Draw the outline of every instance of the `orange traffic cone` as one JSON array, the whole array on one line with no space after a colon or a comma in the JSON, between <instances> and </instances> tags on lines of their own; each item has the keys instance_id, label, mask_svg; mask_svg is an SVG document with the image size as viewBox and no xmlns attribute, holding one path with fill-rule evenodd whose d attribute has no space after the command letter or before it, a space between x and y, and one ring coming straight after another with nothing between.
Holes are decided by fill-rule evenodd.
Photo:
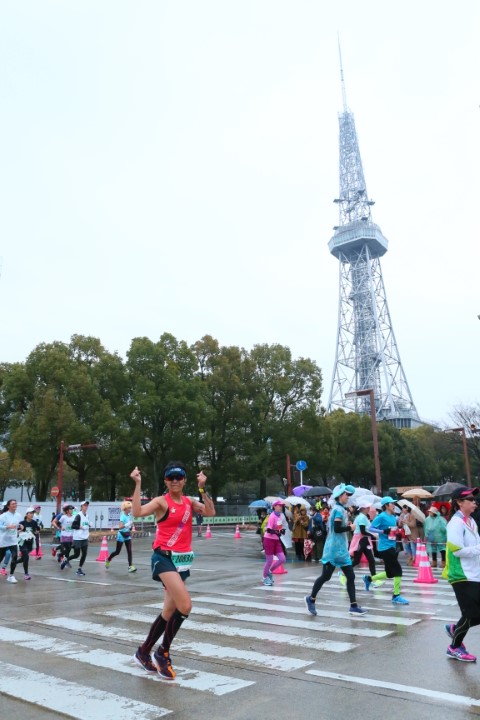
<instances>
[{"instance_id":1,"label":"orange traffic cone","mask_svg":"<svg viewBox=\"0 0 480 720\"><path fill-rule=\"evenodd\" d=\"M234 533L234 538L237 539L241 538L240 529L238 523L236 526L235 535Z\"/></svg>"},{"instance_id":2,"label":"orange traffic cone","mask_svg":"<svg viewBox=\"0 0 480 720\"><path fill-rule=\"evenodd\" d=\"M211 538L212 536L212 534L210 524L207 524L207 527L206 532L204 537L207 539Z\"/></svg>"},{"instance_id":3,"label":"orange traffic cone","mask_svg":"<svg viewBox=\"0 0 480 720\"><path fill-rule=\"evenodd\" d=\"M106 536L103 536L100 551L98 556L96 559L97 562L104 562L108 559L109 555L107 540Z\"/></svg>"},{"instance_id":4,"label":"orange traffic cone","mask_svg":"<svg viewBox=\"0 0 480 720\"><path fill-rule=\"evenodd\" d=\"M439 582L433 575L431 565L426 550L426 546L422 542L420 552L420 560L418 574L417 578L413 580L415 583L432 584Z\"/></svg>"},{"instance_id":5,"label":"orange traffic cone","mask_svg":"<svg viewBox=\"0 0 480 720\"><path fill-rule=\"evenodd\" d=\"M284 568L283 564L280 564L277 568L272 571L271 570L272 574L286 574L289 572Z\"/></svg>"},{"instance_id":6,"label":"orange traffic cone","mask_svg":"<svg viewBox=\"0 0 480 720\"><path fill-rule=\"evenodd\" d=\"M38 560L39 559L44 555L41 544L41 540L39 536L39 540L38 553L36 549L33 549L30 553L31 556L36 556Z\"/></svg>"}]
</instances>

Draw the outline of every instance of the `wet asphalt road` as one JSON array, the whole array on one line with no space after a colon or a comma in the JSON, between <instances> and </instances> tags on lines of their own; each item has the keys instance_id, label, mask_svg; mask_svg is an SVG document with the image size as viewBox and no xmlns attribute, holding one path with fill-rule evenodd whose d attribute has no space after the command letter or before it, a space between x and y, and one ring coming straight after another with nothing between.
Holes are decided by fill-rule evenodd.
<instances>
[{"instance_id":1,"label":"wet asphalt road","mask_svg":"<svg viewBox=\"0 0 480 720\"><path fill-rule=\"evenodd\" d=\"M232 530L216 529L211 540L194 538L195 562L188 586L193 598L193 610L171 648L172 663L179 675L173 684L145 674L130 659L158 612L162 597L161 586L151 580L149 569L151 537L134 541L135 574L128 574L126 556L122 553L107 570L97 559L101 544L91 544L83 578L76 577L75 568L61 572L45 544L43 560L31 562L32 581L25 582L18 566L16 586L0 576L0 717L15 717L21 720L49 720L63 716L90 720L155 719L168 714L173 718L252 720L263 717L289 720L296 717L368 716L369 720L416 717L454 720L480 714L479 665L461 663L445 658L448 642L443 623L457 620L458 611L452 591L445 581L426 585L413 583L418 571L406 568L402 593L412 601L408 608L391 605L391 584L366 594L361 577L363 570L356 570L358 602L370 610L364 618L350 618L346 592L335 577L324 587L317 601L318 617L307 615L303 600L320 568L312 563L287 562L287 574L277 575L273 588L264 588L260 581L263 562L257 535L243 531L241 539L234 539ZM480 653L480 628L474 628L466 640L469 651Z\"/></svg>"}]
</instances>

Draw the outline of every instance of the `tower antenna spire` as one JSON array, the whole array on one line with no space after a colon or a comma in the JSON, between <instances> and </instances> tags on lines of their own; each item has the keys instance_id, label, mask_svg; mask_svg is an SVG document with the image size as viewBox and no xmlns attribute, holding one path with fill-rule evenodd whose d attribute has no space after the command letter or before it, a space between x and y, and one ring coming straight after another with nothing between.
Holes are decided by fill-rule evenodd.
<instances>
[{"instance_id":1,"label":"tower antenna spire","mask_svg":"<svg viewBox=\"0 0 480 720\"><path fill-rule=\"evenodd\" d=\"M341 87L342 89L343 109L345 113L348 109L347 107L346 94L344 78L342 58L339 33L337 36L338 40L338 46L340 66Z\"/></svg>"},{"instance_id":2,"label":"tower antenna spire","mask_svg":"<svg viewBox=\"0 0 480 720\"><path fill-rule=\"evenodd\" d=\"M389 312L383 280L380 259L388 250L388 243L379 226L374 223L371 216L372 201L368 197L353 114L347 107L343 73L343 67L339 41L339 51L344 112L339 113L340 136L339 141L339 168L340 174L339 195L335 200L339 210L339 220L329 244L330 253L338 259L340 287L336 354L328 407L329 411L338 408L370 414L371 408L367 392L373 391L376 419L385 420L399 428L412 428L421 424L401 362Z\"/></svg>"}]
</instances>

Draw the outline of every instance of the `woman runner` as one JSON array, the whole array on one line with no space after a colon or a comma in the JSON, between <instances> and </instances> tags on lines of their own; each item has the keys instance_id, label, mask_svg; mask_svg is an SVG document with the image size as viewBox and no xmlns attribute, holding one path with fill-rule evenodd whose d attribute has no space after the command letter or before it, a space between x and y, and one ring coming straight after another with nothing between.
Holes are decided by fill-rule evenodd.
<instances>
[{"instance_id":1,"label":"woman runner","mask_svg":"<svg viewBox=\"0 0 480 720\"><path fill-rule=\"evenodd\" d=\"M267 586L273 585L273 578L272 574L274 570L285 562L285 558L284 549L280 539L286 533L283 523L283 510L285 505L284 501L279 498L273 501L272 506L273 510L267 520L263 542L265 551L266 560L263 571L263 584ZM274 563L274 556L278 559Z\"/></svg>"},{"instance_id":2,"label":"woman runner","mask_svg":"<svg viewBox=\"0 0 480 720\"><path fill-rule=\"evenodd\" d=\"M452 496L452 516L447 526L447 544L446 567L443 574L452 586L461 612L461 616L457 623L445 625L445 629L452 642L446 652L447 657L464 662L476 662L476 657L467 651L463 641L469 629L480 624L480 539L476 523L471 516L477 506L476 501L480 489L461 486L455 490Z\"/></svg>"},{"instance_id":3,"label":"woman runner","mask_svg":"<svg viewBox=\"0 0 480 720\"><path fill-rule=\"evenodd\" d=\"M378 534L378 555L384 562L386 570L373 575L363 575L366 590L369 591L370 587L373 581L375 587L378 582L389 578L393 578L393 587L392 604L408 605L409 601L401 595L402 568L398 560L396 549L398 524L395 514L395 502L391 496L384 496L381 501L381 505L383 510L372 522L367 531Z\"/></svg>"},{"instance_id":4,"label":"woman runner","mask_svg":"<svg viewBox=\"0 0 480 720\"><path fill-rule=\"evenodd\" d=\"M119 529L117 534L115 551L111 553L105 563L105 567L108 569L114 557L120 554L120 553L124 544L127 552L128 570L129 574L137 571L132 561L132 549L131 534L133 526L132 505L131 501L124 501L121 506L122 514L121 512L119 523Z\"/></svg>"},{"instance_id":5,"label":"woman runner","mask_svg":"<svg viewBox=\"0 0 480 720\"><path fill-rule=\"evenodd\" d=\"M358 606L356 600L354 576L351 559L348 549L348 542L346 533L353 529L353 524L347 524L348 518L345 506L355 489L351 486L342 484L333 489L333 498L336 502L329 517L328 534L322 558L323 568L322 575L315 580L312 590L311 595L307 595L304 599L307 610L313 615L318 615L315 605L316 597L324 583L330 580L336 567L341 569L346 577L346 586L350 601L350 615L364 615L368 611Z\"/></svg>"},{"instance_id":6,"label":"woman runner","mask_svg":"<svg viewBox=\"0 0 480 720\"><path fill-rule=\"evenodd\" d=\"M215 508L212 500L205 491L206 476L201 472L197 474L198 490L203 499L203 504L193 497L183 496L183 490L186 480L186 467L181 461L169 462L164 471L164 479L167 486L167 493L141 506L141 473L137 466L130 475L136 484L132 499L134 517L144 517L155 513L157 525L156 537L153 544L152 567L152 579L161 582L165 589L164 604L161 612L152 625L145 641L138 649L134 657L135 661L149 673L157 673L165 679L172 680L177 676L172 667L169 652L172 641L191 610L192 602L184 583L190 574L189 569L194 556L191 549L192 537L192 514L202 513L206 517L215 517ZM152 659L151 650L163 634L162 642L154 652Z\"/></svg>"}]
</instances>

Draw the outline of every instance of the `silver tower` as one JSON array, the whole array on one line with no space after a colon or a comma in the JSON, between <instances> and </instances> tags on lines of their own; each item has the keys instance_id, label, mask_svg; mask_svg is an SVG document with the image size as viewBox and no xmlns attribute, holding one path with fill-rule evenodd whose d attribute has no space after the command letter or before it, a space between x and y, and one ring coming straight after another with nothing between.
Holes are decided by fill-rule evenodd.
<instances>
[{"instance_id":1,"label":"silver tower","mask_svg":"<svg viewBox=\"0 0 480 720\"><path fill-rule=\"evenodd\" d=\"M337 407L371 414L369 396L354 396L346 399L347 394L360 390L373 389L377 419L389 421L399 428L419 426L420 422L401 363L388 308L379 258L388 250L388 242L377 225L372 221L371 208L374 203L368 197L353 115L347 108L342 64L340 58L343 105L343 112L339 115L340 175L340 195L335 201L339 208L339 225L334 228L335 232L329 243L329 250L339 261L339 306L336 356L328 406L330 411Z\"/></svg>"}]
</instances>

